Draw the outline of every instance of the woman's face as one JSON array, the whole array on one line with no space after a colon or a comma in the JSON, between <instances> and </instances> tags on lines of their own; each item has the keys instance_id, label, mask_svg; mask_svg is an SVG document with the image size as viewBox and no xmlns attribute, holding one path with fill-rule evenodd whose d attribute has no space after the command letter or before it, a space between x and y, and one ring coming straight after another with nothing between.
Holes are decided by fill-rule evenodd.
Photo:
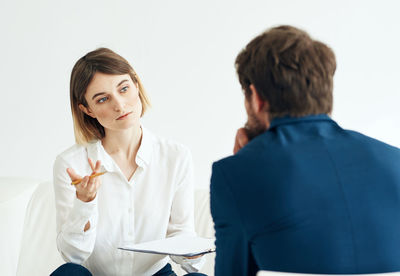
<instances>
[{"instance_id":1,"label":"woman's face","mask_svg":"<svg viewBox=\"0 0 400 276\"><path fill-rule=\"evenodd\" d=\"M100 124L107 130L121 130L129 128L138 123L142 112L142 105L139 96L138 86L134 83L129 74L119 75L110 75L97 72L90 83L86 91L85 98L88 104L87 108L80 103L79 108L88 115L97 119Z\"/></svg>"}]
</instances>

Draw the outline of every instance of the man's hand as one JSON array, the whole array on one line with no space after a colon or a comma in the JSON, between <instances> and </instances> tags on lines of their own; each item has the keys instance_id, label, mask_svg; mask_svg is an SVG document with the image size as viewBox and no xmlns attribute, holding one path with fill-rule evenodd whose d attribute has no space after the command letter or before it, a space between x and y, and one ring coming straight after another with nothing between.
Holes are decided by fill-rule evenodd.
<instances>
[{"instance_id":1,"label":"man's hand","mask_svg":"<svg viewBox=\"0 0 400 276\"><path fill-rule=\"evenodd\" d=\"M239 128L237 131L235 141L234 150L233 148L233 153L235 154L249 142L249 138L248 136L245 128Z\"/></svg>"},{"instance_id":2,"label":"man's hand","mask_svg":"<svg viewBox=\"0 0 400 276\"><path fill-rule=\"evenodd\" d=\"M99 177L90 178L89 176L85 176L80 183L75 186L76 188L76 192L77 198L81 200L82 201L87 202L91 201L96 197L97 191L101 183ZM101 161L97 161L95 166L92 161L89 157L88 160L92 170L92 174L98 173L100 169L101 165ZM67 171L72 181L79 179L83 178L82 177L75 173L75 172L72 168L68 168Z\"/></svg>"}]
</instances>

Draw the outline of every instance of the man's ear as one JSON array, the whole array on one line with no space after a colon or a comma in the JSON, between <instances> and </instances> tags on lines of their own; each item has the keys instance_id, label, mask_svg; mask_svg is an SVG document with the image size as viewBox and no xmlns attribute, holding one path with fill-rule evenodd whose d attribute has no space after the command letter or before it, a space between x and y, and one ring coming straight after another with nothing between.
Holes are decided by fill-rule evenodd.
<instances>
[{"instance_id":1,"label":"man's ear","mask_svg":"<svg viewBox=\"0 0 400 276\"><path fill-rule=\"evenodd\" d=\"M268 111L269 109L269 103L261 98L254 85L252 84L251 83L249 87L252 93L251 94L251 104L253 107L253 111L254 109L257 113L260 112Z\"/></svg>"},{"instance_id":2,"label":"man's ear","mask_svg":"<svg viewBox=\"0 0 400 276\"><path fill-rule=\"evenodd\" d=\"M79 104L78 106L80 110L89 116L93 118L96 118L94 114L91 111L89 107L85 107L83 104Z\"/></svg>"}]
</instances>

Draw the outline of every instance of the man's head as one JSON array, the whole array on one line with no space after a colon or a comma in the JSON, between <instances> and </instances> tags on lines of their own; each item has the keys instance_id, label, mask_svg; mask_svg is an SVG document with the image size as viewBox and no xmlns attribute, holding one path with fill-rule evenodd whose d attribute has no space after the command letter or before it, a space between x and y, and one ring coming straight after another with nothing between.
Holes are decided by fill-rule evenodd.
<instances>
[{"instance_id":1,"label":"man's head","mask_svg":"<svg viewBox=\"0 0 400 276\"><path fill-rule=\"evenodd\" d=\"M328 46L311 38L306 32L291 26L280 26L268 30L250 41L237 57L235 64L240 83L245 93L246 108L249 118L247 129L251 132L250 136L256 135L266 130L270 121L275 118L286 116L298 117L316 114L330 114L332 110L333 99L332 95L333 85L333 77L336 67L336 62L334 53Z\"/></svg>"}]
</instances>

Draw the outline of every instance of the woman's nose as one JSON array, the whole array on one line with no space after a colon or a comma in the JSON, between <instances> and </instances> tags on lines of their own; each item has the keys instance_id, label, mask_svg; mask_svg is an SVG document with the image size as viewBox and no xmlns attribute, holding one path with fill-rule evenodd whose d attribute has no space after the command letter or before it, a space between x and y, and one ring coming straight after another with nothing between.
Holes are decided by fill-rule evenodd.
<instances>
[{"instance_id":1,"label":"woman's nose","mask_svg":"<svg viewBox=\"0 0 400 276\"><path fill-rule=\"evenodd\" d=\"M114 110L118 112L121 112L119 111L123 110L123 108L124 104L122 99L116 97L114 100Z\"/></svg>"}]
</instances>

